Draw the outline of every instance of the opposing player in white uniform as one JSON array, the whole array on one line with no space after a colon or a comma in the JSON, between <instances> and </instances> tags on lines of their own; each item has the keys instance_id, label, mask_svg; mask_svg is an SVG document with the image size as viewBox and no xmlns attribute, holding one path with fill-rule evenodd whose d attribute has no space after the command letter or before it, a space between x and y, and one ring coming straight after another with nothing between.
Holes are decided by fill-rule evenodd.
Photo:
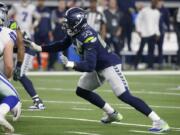
<instances>
[{"instance_id":1,"label":"opposing player in white uniform","mask_svg":"<svg viewBox=\"0 0 180 135\"><path fill-rule=\"evenodd\" d=\"M16 32L7 28L8 27L4 27L4 23L7 19L6 8L7 7L2 4L0 4L0 54L2 58L3 56L4 66L5 71L4 75L0 74L0 124L4 130L5 132L10 133L14 132L14 129L12 125L7 121L5 117L10 110L13 114L14 118L13 120L17 120L20 116L21 112L21 105L20 100L18 94L16 90L8 80L10 78L11 78L13 71L13 48L15 44L16 40Z\"/></svg>"},{"instance_id":2,"label":"opposing player in white uniform","mask_svg":"<svg viewBox=\"0 0 180 135\"><path fill-rule=\"evenodd\" d=\"M12 7L8 13L9 17L14 17L15 21L9 21L8 27L14 30L15 30L19 29L24 32L27 36L31 38L32 32L33 34L33 29L37 26L41 17L40 16L36 11L36 7L32 4L30 4L29 0L21 0L21 3L15 3ZM30 106L30 109L38 109L42 110L45 109L45 105L44 107L42 100L39 97L31 81L25 74L28 71L32 64L33 58L35 54L35 52L28 48L27 49L26 47L25 52L24 60L21 67L21 64L17 63L16 69L17 69L16 71L20 70L20 78L16 77L21 83L27 92L33 100L34 104L33 106ZM33 18L35 18L34 24L33 22ZM19 25L19 28L18 27Z\"/></svg>"}]
</instances>

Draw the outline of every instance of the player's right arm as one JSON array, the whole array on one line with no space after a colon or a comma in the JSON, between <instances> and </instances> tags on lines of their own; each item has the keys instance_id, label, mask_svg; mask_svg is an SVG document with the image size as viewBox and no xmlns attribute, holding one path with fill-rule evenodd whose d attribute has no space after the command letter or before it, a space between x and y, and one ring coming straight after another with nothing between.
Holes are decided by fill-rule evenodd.
<instances>
[{"instance_id":1,"label":"player's right arm","mask_svg":"<svg viewBox=\"0 0 180 135\"><path fill-rule=\"evenodd\" d=\"M68 36L67 36L62 40L56 41L50 44L43 46L37 45L36 43L32 42L30 42L30 46L29 47L34 50L38 52L57 52L66 50L72 43L71 38Z\"/></svg>"},{"instance_id":2,"label":"player's right arm","mask_svg":"<svg viewBox=\"0 0 180 135\"><path fill-rule=\"evenodd\" d=\"M5 72L5 74L8 79L11 78L13 71L13 43L14 42L11 41L7 42L5 48L4 47L3 57Z\"/></svg>"}]
</instances>

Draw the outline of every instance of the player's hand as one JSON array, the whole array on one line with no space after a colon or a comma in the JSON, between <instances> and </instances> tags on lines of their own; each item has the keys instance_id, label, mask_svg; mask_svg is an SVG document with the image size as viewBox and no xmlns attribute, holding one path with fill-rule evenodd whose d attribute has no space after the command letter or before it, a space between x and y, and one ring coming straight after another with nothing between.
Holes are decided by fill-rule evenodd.
<instances>
[{"instance_id":1,"label":"player's hand","mask_svg":"<svg viewBox=\"0 0 180 135\"><path fill-rule=\"evenodd\" d=\"M21 76L21 68L20 67L16 67L13 73L13 80L16 81L20 80Z\"/></svg>"},{"instance_id":2,"label":"player's hand","mask_svg":"<svg viewBox=\"0 0 180 135\"><path fill-rule=\"evenodd\" d=\"M42 51L42 47L39 45L38 45L35 43L29 40L25 39L23 39L26 47L28 47L33 50L37 52L41 52Z\"/></svg>"},{"instance_id":3,"label":"player's hand","mask_svg":"<svg viewBox=\"0 0 180 135\"><path fill-rule=\"evenodd\" d=\"M69 68L73 68L75 64L74 63L74 62L68 60L68 58L62 54L61 53L60 58L61 60L64 65Z\"/></svg>"}]
</instances>

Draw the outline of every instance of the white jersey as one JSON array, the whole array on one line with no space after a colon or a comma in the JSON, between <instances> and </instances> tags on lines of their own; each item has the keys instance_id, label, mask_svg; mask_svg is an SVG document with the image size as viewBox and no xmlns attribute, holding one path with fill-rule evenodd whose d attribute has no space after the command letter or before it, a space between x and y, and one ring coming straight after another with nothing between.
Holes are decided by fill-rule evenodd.
<instances>
[{"instance_id":1,"label":"white jersey","mask_svg":"<svg viewBox=\"0 0 180 135\"><path fill-rule=\"evenodd\" d=\"M24 31L29 35L31 35L32 31L33 19L33 17L37 17L38 15L37 11L36 13L36 9L35 5L31 4L26 5L28 6L24 6L20 3L15 3L10 11L11 12L15 13L15 19L20 27L22 31Z\"/></svg>"},{"instance_id":2,"label":"white jersey","mask_svg":"<svg viewBox=\"0 0 180 135\"><path fill-rule=\"evenodd\" d=\"M142 9L139 13L136 20L136 30L141 33L142 37L149 37L155 35L160 35L159 26L160 17L160 13L157 9L153 9L150 7L146 7Z\"/></svg>"},{"instance_id":3,"label":"white jersey","mask_svg":"<svg viewBox=\"0 0 180 135\"><path fill-rule=\"evenodd\" d=\"M13 43L13 45L15 45L16 39L17 37L16 32L6 27L0 27L0 55L3 55L4 49L7 44L9 41Z\"/></svg>"}]
</instances>

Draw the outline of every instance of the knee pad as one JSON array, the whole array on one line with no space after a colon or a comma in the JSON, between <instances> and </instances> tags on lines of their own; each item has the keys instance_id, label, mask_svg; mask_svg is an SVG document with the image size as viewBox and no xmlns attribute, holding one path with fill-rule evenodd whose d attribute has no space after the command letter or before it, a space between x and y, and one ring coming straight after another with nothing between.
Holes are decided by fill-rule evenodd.
<instances>
[{"instance_id":1,"label":"knee pad","mask_svg":"<svg viewBox=\"0 0 180 135\"><path fill-rule=\"evenodd\" d=\"M4 98L1 103L4 103L9 105L10 109L10 110L16 106L16 105L19 101L18 97L14 96L8 96Z\"/></svg>"}]
</instances>

